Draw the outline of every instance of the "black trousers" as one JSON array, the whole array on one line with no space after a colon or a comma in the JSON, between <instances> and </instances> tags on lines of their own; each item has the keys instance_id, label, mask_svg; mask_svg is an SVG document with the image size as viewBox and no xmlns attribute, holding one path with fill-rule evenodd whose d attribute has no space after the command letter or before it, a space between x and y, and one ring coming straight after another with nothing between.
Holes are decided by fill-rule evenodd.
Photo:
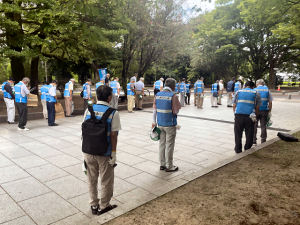
<instances>
[{"instance_id":1,"label":"black trousers","mask_svg":"<svg viewBox=\"0 0 300 225\"><path fill-rule=\"evenodd\" d=\"M27 123L27 115L28 111L27 107L27 103L19 103L15 102L16 106L19 116L19 122L18 127L22 129L24 129Z\"/></svg>"},{"instance_id":2,"label":"black trousers","mask_svg":"<svg viewBox=\"0 0 300 225\"><path fill-rule=\"evenodd\" d=\"M186 93L185 102L186 104L190 104L190 93Z\"/></svg>"},{"instance_id":3,"label":"black trousers","mask_svg":"<svg viewBox=\"0 0 300 225\"><path fill-rule=\"evenodd\" d=\"M47 102L48 118L48 125L53 125L55 122L55 102Z\"/></svg>"},{"instance_id":4,"label":"black trousers","mask_svg":"<svg viewBox=\"0 0 300 225\"><path fill-rule=\"evenodd\" d=\"M235 152L238 153L242 152L242 140L243 132L245 129L246 141L244 148L246 150L251 148L253 144L254 128L254 123L249 116L249 115L236 114L235 117L234 129L235 139Z\"/></svg>"},{"instance_id":5,"label":"black trousers","mask_svg":"<svg viewBox=\"0 0 300 225\"><path fill-rule=\"evenodd\" d=\"M88 102L89 100L88 99L84 99L84 113L88 107Z\"/></svg>"}]
</instances>

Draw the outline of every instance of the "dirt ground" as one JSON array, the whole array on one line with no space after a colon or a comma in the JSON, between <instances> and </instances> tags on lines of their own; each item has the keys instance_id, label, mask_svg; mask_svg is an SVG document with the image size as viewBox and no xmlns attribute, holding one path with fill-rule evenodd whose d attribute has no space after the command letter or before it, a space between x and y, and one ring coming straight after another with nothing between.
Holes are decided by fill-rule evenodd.
<instances>
[{"instance_id":1,"label":"dirt ground","mask_svg":"<svg viewBox=\"0 0 300 225\"><path fill-rule=\"evenodd\" d=\"M190 225L207 225L230 224L248 225L252 224L269 225L300 225L300 142L296 143L290 143L279 141L255 153L195 180L169 193L138 208L107 223L107 225L149 224L162 225L171 225L175 224ZM300 132L294 135L300 138Z\"/></svg>"}]
</instances>

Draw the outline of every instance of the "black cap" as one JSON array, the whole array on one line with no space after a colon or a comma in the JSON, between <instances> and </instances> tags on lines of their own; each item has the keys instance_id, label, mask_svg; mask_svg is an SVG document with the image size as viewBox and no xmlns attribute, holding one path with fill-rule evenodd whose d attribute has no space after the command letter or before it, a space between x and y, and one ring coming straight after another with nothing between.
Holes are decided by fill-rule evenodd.
<instances>
[{"instance_id":1,"label":"black cap","mask_svg":"<svg viewBox=\"0 0 300 225\"><path fill-rule=\"evenodd\" d=\"M11 77L10 76L8 80L15 82L15 81L16 80Z\"/></svg>"}]
</instances>

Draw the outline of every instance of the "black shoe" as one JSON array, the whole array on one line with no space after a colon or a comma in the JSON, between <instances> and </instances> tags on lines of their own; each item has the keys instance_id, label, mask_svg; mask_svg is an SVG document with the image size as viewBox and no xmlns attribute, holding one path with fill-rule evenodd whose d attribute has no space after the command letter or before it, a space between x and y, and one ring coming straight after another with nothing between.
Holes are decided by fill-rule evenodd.
<instances>
[{"instance_id":1,"label":"black shoe","mask_svg":"<svg viewBox=\"0 0 300 225\"><path fill-rule=\"evenodd\" d=\"M160 170L166 170L166 167L164 166L160 166Z\"/></svg>"},{"instance_id":2,"label":"black shoe","mask_svg":"<svg viewBox=\"0 0 300 225\"><path fill-rule=\"evenodd\" d=\"M105 208L103 209L98 208L98 210L97 214L100 215L101 215L107 212L112 210L113 209L117 207L117 205L110 205Z\"/></svg>"},{"instance_id":3,"label":"black shoe","mask_svg":"<svg viewBox=\"0 0 300 225\"><path fill-rule=\"evenodd\" d=\"M174 172L178 171L179 168L177 166L173 166L170 168L166 168L166 170L164 171L169 172Z\"/></svg>"},{"instance_id":4,"label":"black shoe","mask_svg":"<svg viewBox=\"0 0 300 225\"><path fill-rule=\"evenodd\" d=\"M49 124L49 126L58 126L58 124L54 123L53 124Z\"/></svg>"},{"instance_id":5,"label":"black shoe","mask_svg":"<svg viewBox=\"0 0 300 225\"><path fill-rule=\"evenodd\" d=\"M98 213L99 205L95 206L91 206L91 210L93 215L97 215Z\"/></svg>"}]
</instances>

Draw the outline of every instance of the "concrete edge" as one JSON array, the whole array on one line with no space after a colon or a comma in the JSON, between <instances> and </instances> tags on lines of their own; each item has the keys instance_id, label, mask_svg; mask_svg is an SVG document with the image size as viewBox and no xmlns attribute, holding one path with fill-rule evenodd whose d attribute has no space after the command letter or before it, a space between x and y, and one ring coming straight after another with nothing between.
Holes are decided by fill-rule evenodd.
<instances>
[{"instance_id":1,"label":"concrete edge","mask_svg":"<svg viewBox=\"0 0 300 225\"><path fill-rule=\"evenodd\" d=\"M192 181L215 170L227 165L238 160L243 158L260 150L280 140L278 137L276 137L269 140L264 143L257 146L253 147L250 149L227 159L220 161L210 166L197 171L182 178L181 179L187 181L185 182L180 182L176 185L170 188L169 191L160 195L155 197L149 201L136 203L136 204L137 205L126 208L126 210L124 207L123 211L118 213L114 215L112 214L111 213L109 217L104 218L100 218L96 221L100 224L103 224L118 217L135 209L141 206L162 196L163 195L180 187L187 184ZM292 134L293 134L300 131L300 127L298 128L293 130L287 133Z\"/></svg>"}]
</instances>

